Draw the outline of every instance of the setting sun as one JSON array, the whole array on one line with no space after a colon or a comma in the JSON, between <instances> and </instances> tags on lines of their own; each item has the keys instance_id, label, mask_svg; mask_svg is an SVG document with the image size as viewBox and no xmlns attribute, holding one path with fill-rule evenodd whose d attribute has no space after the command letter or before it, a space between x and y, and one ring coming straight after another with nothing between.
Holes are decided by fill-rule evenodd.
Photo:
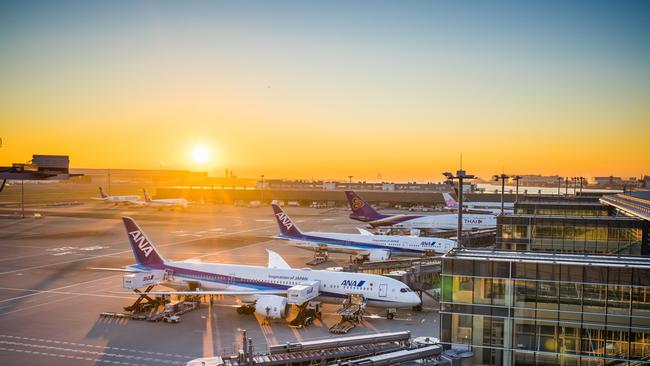
<instances>
[{"instance_id":1,"label":"setting sun","mask_svg":"<svg viewBox=\"0 0 650 366\"><path fill-rule=\"evenodd\" d=\"M193 162L200 164L204 164L210 161L211 156L210 151L207 147L203 146L196 146L192 151L192 158Z\"/></svg>"}]
</instances>

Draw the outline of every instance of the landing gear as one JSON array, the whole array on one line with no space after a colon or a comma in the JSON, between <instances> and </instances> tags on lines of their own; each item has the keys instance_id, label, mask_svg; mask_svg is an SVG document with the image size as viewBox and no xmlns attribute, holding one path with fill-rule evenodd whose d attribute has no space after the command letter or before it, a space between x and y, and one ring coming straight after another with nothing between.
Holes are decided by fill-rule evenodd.
<instances>
[{"instance_id":1,"label":"landing gear","mask_svg":"<svg viewBox=\"0 0 650 366\"><path fill-rule=\"evenodd\" d=\"M386 311L386 317L389 321L390 320L394 319L395 315L397 312L398 311L394 308L388 308Z\"/></svg>"}]
</instances>

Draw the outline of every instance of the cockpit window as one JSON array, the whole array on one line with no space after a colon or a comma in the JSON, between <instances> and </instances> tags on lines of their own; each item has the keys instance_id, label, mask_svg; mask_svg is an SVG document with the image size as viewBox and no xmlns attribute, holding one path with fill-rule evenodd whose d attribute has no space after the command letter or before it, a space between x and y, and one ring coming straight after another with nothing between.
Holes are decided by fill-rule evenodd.
<instances>
[{"instance_id":1,"label":"cockpit window","mask_svg":"<svg viewBox=\"0 0 650 366\"><path fill-rule=\"evenodd\" d=\"M402 288L401 287L400 292L404 293L408 292L412 292L413 291L409 288Z\"/></svg>"}]
</instances>

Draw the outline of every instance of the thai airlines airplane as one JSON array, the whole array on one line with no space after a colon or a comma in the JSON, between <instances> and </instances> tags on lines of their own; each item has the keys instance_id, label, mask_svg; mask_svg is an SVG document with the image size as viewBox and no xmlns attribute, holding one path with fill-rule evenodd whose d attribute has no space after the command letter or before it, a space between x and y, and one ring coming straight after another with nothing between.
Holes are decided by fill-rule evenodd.
<instances>
[{"instance_id":1,"label":"thai airlines airplane","mask_svg":"<svg viewBox=\"0 0 650 366\"><path fill-rule=\"evenodd\" d=\"M501 202L470 202L464 201L463 204L464 209L477 213L485 213L497 215L501 213ZM457 210L459 206L458 202L448 193L443 193L443 197L446 205L445 208L452 210ZM514 203L508 202L504 202L504 214L510 214L514 213Z\"/></svg>"},{"instance_id":2,"label":"thai airlines airplane","mask_svg":"<svg viewBox=\"0 0 650 366\"><path fill-rule=\"evenodd\" d=\"M283 258L275 252L268 250L269 258L268 267L245 265L210 263L187 261L171 261L164 258L146 235L130 217L123 217L127 235L137 263L118 270L143 274L149 279L160 279L159 284L176 289L176 291L151 291L146 294L158 295L163 294L188 295L234 295L249 307L254 307L255 312L269 318L284 318L287 314L287 294L289 289L294 286L308 283L315 284L319 300L325 302L339 303L350 294L363 295L368 305L386 308L397 308L417 306L422 302L418 295L401 282L391 278L372 274L353 273L291 268Z\"/></svg>"},{"instance_id":3,"label":"thai airlines airplane","mask_svg":"<svg viewBox=\"0 0 650 366\"><path fill-rule=\"evenodd\" d=\"M160 208L177 208L175 207L184 208L188 208L189 203L186 199L182 198L157 199L151 199L146 189L143 189L144 196L145 200L144 203L146 206Z\"/></svg>"},{"instance_id":4,"label":"thai airlines airplane","mask_svg":"<svg viewBox=\"0 0 650 366\"><path fill-rule=\"evenodd\" d=\"M99 188L100 196L102 197L96 198L91 199L100 200L108 203L121 204L133 204L138 202L140 197L136 195L110 196L106 194L101 186Z\"/></svg>"},{"instance_id":5,"label":"thai airlines airplane","mask_svg":"<svg viewBox=\"0 0 650 366\"><path fill-rule=\"evenodd\" d=\"M444 254L456 247L456 242L448 239L432 238L413 236L376 235L364 230L359 234L319 232L302 232L285 212L274 202L272 206L281 234L275 237L293 242L295 247L315 251L326 251L353 254L365 256L371 261L387 260L392 255L398 255L415 256L422 255L426 252L434 252L440 254Z\"/></svg>"},{"instance_id":6,"label":"thai airlines airplane","mask_svg":"<svg viewBox=\"0 0 650 366\"><path fill-rule=\"evenodd\" d=\"M350 205L352 212L349 217L353 219L365 222L374 227L389 227L415 229L431 229L436 230L453 229L457 227L457 222L458 218L456 214L432 215L412 215L398 214L388 215L379 213L369 204L353 191L345 191L346 195ZM496 217L493 215L468 214L463 216L463 227L466 229L486 229L496 227Z\"/></svg>"}]
</instances>

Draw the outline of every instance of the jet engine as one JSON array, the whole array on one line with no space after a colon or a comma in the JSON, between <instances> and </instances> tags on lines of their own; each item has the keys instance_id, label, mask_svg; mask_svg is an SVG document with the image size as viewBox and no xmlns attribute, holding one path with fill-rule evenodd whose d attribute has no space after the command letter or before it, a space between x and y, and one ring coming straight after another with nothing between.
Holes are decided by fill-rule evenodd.
<instances>
[{"instance_id":1,"label":"jet engine","mask_svg":"<svg viewBox=\"0 0 650 366\"><path fill-rule=\"evenodd\" d=\"M287 300L285 297L273 295L259 295L255 303L255 312L260 315L273 319L277 319L286 318L284 317L289 314Z\"/></svg>"},{"instance_id":2,"label":"jet engine","mask_svg":"<svg viewBox=\"0 0 650 366\"><path fill-rule=\"evenodd\" d=\"M382 261L387 260L390 258L390 254L391 254L389 250L383 250L379 249L381 250L371 250L368 255L368 260L371 261Z\"/></svg>"}]
</instances>

